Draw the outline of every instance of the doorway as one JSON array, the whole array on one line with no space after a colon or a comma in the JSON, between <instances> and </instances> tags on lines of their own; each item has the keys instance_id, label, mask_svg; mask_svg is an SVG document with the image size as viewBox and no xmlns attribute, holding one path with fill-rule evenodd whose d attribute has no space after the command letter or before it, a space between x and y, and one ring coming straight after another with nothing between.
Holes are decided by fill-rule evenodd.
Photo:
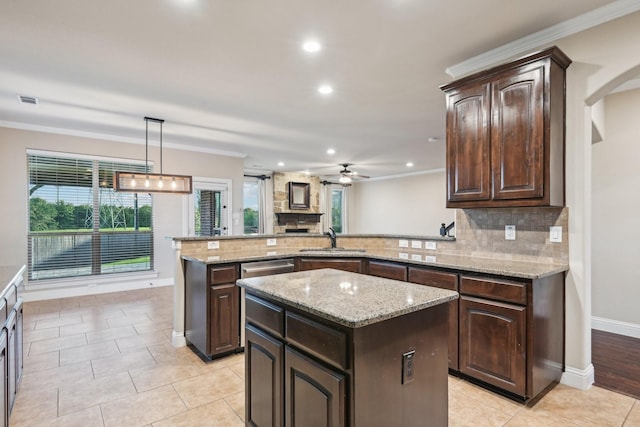
<instances>
[{"instance_id":1,"label":"doorway","mask_svg":"<svg viewBox=\"0 0 640 427\"><path fill-rule=\"evenodd\" d=\"M188 198L188 224L187 231L189 236L223 236L233 234L229 223L229 213L231 210L229 196L231 183L227 180L203 179L198 179L194 178L193 185L193 192Z\"/></svg>"}]
</instances>

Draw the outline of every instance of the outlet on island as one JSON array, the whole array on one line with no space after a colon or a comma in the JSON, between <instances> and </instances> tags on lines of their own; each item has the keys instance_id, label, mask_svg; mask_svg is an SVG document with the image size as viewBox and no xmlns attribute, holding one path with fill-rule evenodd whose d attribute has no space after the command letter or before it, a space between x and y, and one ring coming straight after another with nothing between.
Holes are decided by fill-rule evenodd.
<instances>
[{"instance_id":1,"label":"outlet on island","mask_svg":"<svg viewBox=\"0 0 640 427\"><path fill-rule=\"evenodd\" d=\"M274 238L270 238L268 239L267 240L267 246L276 246L277 242L278 241Z\"/></svg>"}]
</instances>

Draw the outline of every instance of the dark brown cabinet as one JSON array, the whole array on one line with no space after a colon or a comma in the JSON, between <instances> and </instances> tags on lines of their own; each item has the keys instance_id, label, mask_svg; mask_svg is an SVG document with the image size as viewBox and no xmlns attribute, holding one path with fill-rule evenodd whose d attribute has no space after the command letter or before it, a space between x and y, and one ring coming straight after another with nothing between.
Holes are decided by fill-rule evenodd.
<instances>
[{"instance_id":1,"label":"dark brown cabinet","mask_svg":"<svg viewBox=\"0 0 640 427\"><path fill-rule=\"evenodd\" d=\"M562 51L554 47L508 64L469 76L442 87L447 99L447 207L454 208L524 206L564 206L564 157L565 71L571 62Z\"/></svg>"},{"instance_id":2,"label":"dark brown cabinet","mask_svg":"<svg viewBox=\"0 0 640 427\"><path fill-rule=\"evenodd\" d=\"M248 290L246 296L245 414L248 426L315 426L322 427L391 425L422 426L428 416L430 426L447 426L447 407L446 342L447 329L446 306L440 305L357 328L349 328L302 311L290 306L255 295ZM410 350L414 351L413 367L416 377L409 382L403 382L401 357Z\"/></svg>"},{"instance_id":3,"label":"dark brown cabinet","mask_svg":"<svg viewBox=\"0 0 640 427\"><path fill-rule=\"evenodd\" d=\"M525 399L533 398L551 384L559 380L564 368L564 312L564 279L562 273L534 280L518 280L481 276L461 276L459 286L459 370L461 374L492 385Z\"/></svg>"},{"instance_id":4,"label":"dark brown cabinet","mask_svg":"<svg viewBox=\"0 0 640 427\"><path fill-rule=\"evenodd\" d=\"M346 381L344 375L336 371L326 367L287 346L285 353L285 423L286 427L303 426L334 427L345 426L346 418L345 410L346 404Z\"/></svg>"},{"instance_id":5,"label":"dark brown cabinet","mask_svg":"<svg viewBox=\"0 0 640 427\"><path fill-rule=\"evenodd\" d=\"M235 350L239 345L238 339L239 323L239 289L234 283L230 283L211 287L210 302L211 319L209 324L210 330L211 355L229 352Z\"/></svg>"},{"instance_id":6,"label":"dark brown cabinet","mask_svg":"<svg viewBox=\"0 0 640 427\"><path fill-rule=\"evenodd\" d=\"M211 359L240 349L240 294L235 282L239 277L239 264L217 265L209 265L199 262L185 261L185 337L188 343L203 359Z\"/></svg>"},{"instance_id":7,"label":"dark brown cabinet","mask_svg":"<svg viewBox=\"0 0 640 427\"><path fill-rule=\"evenodd\" d=\"M345 258L336 258L332 259L326 258L298 258L296 261L296 271L302 271L326 268L330 268L340 270L358 273L363 273L363 259Z\"/></svg>"},{"instance_id":8,"label":"dark brown cabinet","mask_svg":"<svg viewBox=\"0 0 640 427\"><path fill-rule=\"evenodd\" d=\"M382 261L368 260L368 274L374 276L403 281L407 281L407 265L397 263Z\"/></svg>"},{"instance_id":9,"label":"dark brown cabinet","mask_svg":"<svg viewBox=\"0 0 640 427\"><path fill-rule=\"evenodd\" d=\"M462 296L460 300L460 372L521 396L525 395L526 378L525 365L526 357L525 322L525 307Z\"/></svg>"},{"instance_id":10,"label":"dark brown cabinet","mask_svg":"<svg viewBox=\"0 0 640 427\"><path fill-rule=\"evenodd\" d=\"M456 291L459 291L458 282L458 274L455 273L443 272L421 267L414 267L412 266L408 268L408 281L413 283ZM458 370L459 365L458 344L459 306L458 299L446 303L449 311L448 320L449 331L448 336L448 365L451 370Z\"/></svg>"},{"instance_id":11,"label":"dark brown cabinet","mask_svg":"<svg viewBox=\"0 0 640 427\"><path fill-rule=\"evenodd\" d=\"M252 426L283 426L284 394L283 382L284 344L267 333L251 325L247 325L245 331L246 342L245 347L245 357L246 371L252 374L247 376L245 401L247 425Z\"/></svg>"}]
</instances>

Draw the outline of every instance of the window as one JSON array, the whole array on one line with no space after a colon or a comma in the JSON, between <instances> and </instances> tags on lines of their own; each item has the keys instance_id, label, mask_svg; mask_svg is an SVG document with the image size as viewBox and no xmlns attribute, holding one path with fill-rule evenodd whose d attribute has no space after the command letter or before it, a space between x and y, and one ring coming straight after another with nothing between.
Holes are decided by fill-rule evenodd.
<instances>
[{"instance_id":1,"label":"window","mask_svg":"<svg viewBox=\"0 0 640 427\"><path fill-rule=\"evenodd\" d=\"M343 233L344 215L344 187L340 186L332 186L331 191L331 223L333 228L336 233Z\"/></svg>"},{"instance_id":2,"label":"window","mask_svg":"<svg viewBox=\"0 0 640 427\"><path fill-rule=\"evenodd\" d=\"M145 172L145 165L109 159L52 153L28 152L29 197L28 274L30 281L149 270L153 270L153 253L152 200L150 194L134 193L119 193L112 190L114 170Z\"/></svg>"},{"instance_id":3,"label":"window","mask_svg":"<svg viewBox=\"0 0 640 427\"><path fill-rule=\"evenodd\" d=\"M259 210L260 202L260 182L257 178L249 177L245 177L243 188L244 216L244 234L256 234L260 232L260 208Z\"/></svg>"}]
</instances>

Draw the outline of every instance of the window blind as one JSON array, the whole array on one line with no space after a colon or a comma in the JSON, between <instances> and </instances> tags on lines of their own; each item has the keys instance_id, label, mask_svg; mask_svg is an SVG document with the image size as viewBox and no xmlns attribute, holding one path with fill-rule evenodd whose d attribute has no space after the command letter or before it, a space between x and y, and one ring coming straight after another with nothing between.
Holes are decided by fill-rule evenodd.
<instances>
[{"instance_id":1,"label":"window blind","mask_svg":"<svg viewBox=\"0 0 640 427\"><path fill-rule=\"evenodd\" d=\"M113 191L113 178L115 170L146 172L145 165L117 160L36 153L28 153L29 230L28 235L28 274L30 280L57 279L61 278L149 270L153 269L153 212L151 195L144 193L118 193Z\"/></svg>"}]
</instances>

